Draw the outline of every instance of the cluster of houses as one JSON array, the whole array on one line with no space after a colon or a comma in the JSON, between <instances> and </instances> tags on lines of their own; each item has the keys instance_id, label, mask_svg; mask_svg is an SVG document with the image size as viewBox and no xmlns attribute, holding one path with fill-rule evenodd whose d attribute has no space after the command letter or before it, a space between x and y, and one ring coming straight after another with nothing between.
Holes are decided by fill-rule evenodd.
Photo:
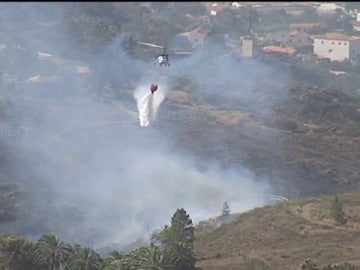
<instances>
[{"instance_id":1,"label":"cluster of houses","mask_svg":"<svg viewBox=\"0 0 360 270\"><path fill-rule=\"evenodd\" d=\"M255 57L258 53L281 55L295 55L304 59L312 57L319 61L343 61L347 60L352 61L360 57L360 36L351 36L343 34L339 32L332 32L316 35L311 34L324 27L319 23L308 23L294 23L289 25L288 29L279 30L267 33L262 36L252 34L248 36L240 37L240 41L228 41L227 44L232 44L232 48L236 47L239 54L244 57ZM301 16L304 11L304 7L310 7L315 9L318 16L324 16L339 12L344 12L344 7L340 6L335 3L301 2L237 2L227 3L207 2L206 5L208 9L210 18L220 13L223 8L228 7L234 9L238 9L245 6L250 6L256 10L268 9L278 10L279 8L294 16ZM193 31L186 33L180 35L185 38L195 47L205 43L207 32L198 28ZM360 12L352 22L353 30L360 31Z\"/></svg>"},{"instance_id":2,"label":"cluster of houses","mask_svg":"<svg viewBox=\"0 0 360 270\"><path fill-rule=\"evenodd\" d=\"M250 36L252 37L241 37L242 55L246 57L252 57L254 54L254 49L257 48L264 53L273 54L292 55L313 57L319 61L337 61L354 60L360 57L360 36L351 36L343 34L339 32L332 32L316 35L311 35L323 26L319 23L294 23L289 25L288 29L271 32L262 37ZM318 16L324 16L338 12L344 12L344 7L338 5L334 3L299 2L279 3L274 2L272 5L286 9L288 13L292 11L297 15L301 15L301 6L306 5L316 8L316 12ZM355 31L360 31L360 14L358 14L355 20L351 22ZM272 44L268 46L256 47L265 41Z\"/></svg>"},{"instance_id":3,"label":"cluster of houses","mask_svg":"<svg viewBox=\"0 0 360 270\"><path fill-rule=\"evenodd\" d=\"M290 24L290 31L281 31L270 33L265 36L265 40L274 42L277 45L265 46L262 47L262 51L266 53L273 53L289 55L297 54L300 56L308 55L313 57L320 61L344 61L348 60L352 61L360 57L360 36L351 36L336 32L331 32L318 35L309 35L308 30L314 27L319 27L319 24L307 23L301 24ZM250 47L242 45L243 49L243 55L246 56L251 55L247 50L252 50L256 47L247 48Z\"/></svg>"}]
</instances>

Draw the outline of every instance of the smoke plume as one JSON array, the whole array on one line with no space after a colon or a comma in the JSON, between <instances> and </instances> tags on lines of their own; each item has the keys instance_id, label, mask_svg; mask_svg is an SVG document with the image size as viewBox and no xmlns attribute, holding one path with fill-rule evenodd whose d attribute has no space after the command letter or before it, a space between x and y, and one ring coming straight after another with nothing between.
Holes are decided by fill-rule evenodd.
<instances>
[{"instance_id":1,"label":"smoke plume","mask_svg":"<svg viewBox=\"0 0 360 270\"><path fill-rule=\"evenodd\" d=\"M198 52L186 59L174 60L171 67L154 74L144 73L154 68L152 63L135 60L124 51L120 42L115 41L107 47L103 53L88 55L80 54L66 38L46 39L46 30L36 42L29 42L29 51L34 54L46 48L46 52L52 54L57 67L53 73L62 79L55 84L38 82L30 85L24 82L31 76L42 75L39 60L25 67L29 74L19 79L19 87L8 95L17 108L25 115L28 131L12 145L21 158L12 161L14 170L8 176L21 183L28 196L16 221L0 223L1 230L8 233L14 233L37 239L43 234L51 232L56 234L64 241L80 243L97 247L116 242L126 244L142 238L147 239L148 233L170 223L171 217L177 208L185 208L195 223L220 214L224 201L228 201L233 212L242 212L268 203L267 193L272 191L266 179L258 179L249 171L244 168L232 167L225 169L209 157L200 168L194 156L178 154L179 147L172 138L152 125L168 91L172 90L174 76L188 76L194 84L194 90L208 98L212 103L217 104L225 98L225 103L230 105L233 96L255 111L270 113L271 109L264 96L259 104L257 94L251 91L251 85L258 84L260 71L263 80L271 80L273 70L254 61L250 66L222 56L222 50L218 49L213 53ZM87 90L89 85L93 86L102 98L103 85L116 85L117 92L109 99L94 99ZM76 74L73 68L78 65L79 60L93 72L89 74ZM65 59L59 53L64 48L72 51L73 59ZM213 86L224 82L227 86L222 91L214 90ZM152 82L160 86L153 95L149 89ZM168 121L174 128L182 123ZM51 51L52 46L57 48L56 52ZM33 23L34 30L37 24Z\"/></svg>"}]
</instances>

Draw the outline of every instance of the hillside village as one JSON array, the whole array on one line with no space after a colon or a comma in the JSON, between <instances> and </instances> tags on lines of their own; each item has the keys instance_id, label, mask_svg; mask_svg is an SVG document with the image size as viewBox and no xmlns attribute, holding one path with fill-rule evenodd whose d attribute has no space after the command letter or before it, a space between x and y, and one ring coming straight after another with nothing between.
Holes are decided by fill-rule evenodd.
<instances>
[{"instance_id":1,"label":"hillside village","mask_svg":"<svg viewBox=\"0 0 360 270\"><path fill-rule=\"evenodd\" d=\"M359 32L360 14L357 13L358 9L345 9L345 3L293 2L288 3L282 2L239 2L225 3L207 2L203 4L208 8L208 15L195 16L190 14L185 15L193 21L200 22L203 26L178 35L187 38L188 42L194 47L204 44L212 24L225 12L232 12L235 17L239 16L246 17L247 21L242 21L248 24L248 34L236 37L231 33L223 33L222 40L241 57L261 57L261 55L272 55L280 57L292 57L304 61L331 61L346 62L354 65L359 58L359 42L360 36ZM279 24L276 17L273 24L268 30L261 23L260 12L264 14L268 13L279 17ZM245 9L247 13L243 14ZM335 74L344 74L340 72Z\"/></svg>"},{"instance_id":2,"label":"hillside village","mask_svg":"<svg viewBox=\"0 0 360 270\"><path fill-rule=\"evenodd\" d=\"M161 43L171 39L173 43L180 47L194 49L201 47L210 40L214 40L224 45L225 50L240 58L254 58L264 61L274 60L299 65L309 66L315 64L322 68L327 68L328 72L334 75L356 74L355 67L359 64L360 46L360 16L357 9L347 2L333 3L303 2L200 2L197 10L181 10L185 14L178 14L180 5L170 2L160 8L150 3L139 3L144 10L136 11L141 14L152 13L147 15L162 20L174 13L174 20L179 20L182 16L192 28L187 27L188 31L179 32L180 28L168 29L166 35L160 35L152 30L132 34L131 39L146 40ZM23 83L38 84L55 83L60 81L64 74L54 73L59 63L65 61L57 59L68 50L68 47L58 52L47 49L43 51L25 53L29 48L10 39L4 34L0 46L0 50L2 57L8 58L7 54L13 54L17 50L27 58L21 61L40 61L43 68L42 74L33 72L26 77L22 74L3 71L1 79L5 85L21 87ZM72 65L66 74L90 74L89 66L80 62ZM132 54L139 49L131 43L127 44L125 39L124 46ZM116 31L116 25L111 27L112 31ZM11 26L4 26L4 32ZM130 24L125 27L132 31ZM115 36L116 32L108 33ZM130 5L128 9L134 9ZM80 71L81 68L88 71Z\"/></svg>"},{"instance_id":3,"label":"hillside village","mask_svg":"<svg viewBox=\"0 0 360 270\"><path fill-rule=\"evenodd\" d=\"M360 53L359 49L360 35L359 31L360 17L357 9L345 9L345 3L290 2L292 3L276 2L267 3L255 2L234 2L229 4L221 3L213 3L208 5L210 12L210 17L220 16L223 8L229 8L235 12L242 9L247 9L254 13L261 12L277 12L277 16L285 16L290 23L283 23L276 28L270 30L258 29L257 24L259 24L258 18L253 18L249 17L249 35L241 36L237 49L239 54L244 57L258 57L261 53L281 56L294 57L301 60L328 61L333 61L346 62L350 64L354 64L358 61ZM228 38L226 41L234 45L235 41ZM328 20L333 20L332 25L327 24Z\"/></svg>"}]
</instances>

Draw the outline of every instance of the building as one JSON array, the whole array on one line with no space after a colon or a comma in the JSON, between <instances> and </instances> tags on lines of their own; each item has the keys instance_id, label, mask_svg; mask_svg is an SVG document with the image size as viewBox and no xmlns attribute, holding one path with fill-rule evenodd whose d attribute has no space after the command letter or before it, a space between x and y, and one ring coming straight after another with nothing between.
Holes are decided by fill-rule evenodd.
<instances>
[{"instance_id":1,"label":"building","mask_svg":"<svg viewBox=\"0 0 360 270\"><path fill-rule=\"evenodd\" d=\"M264 53L274 54L279 55L293 55L296 51L297 50L293 47L289 46L284 47L280 46L266 46L262 49Z\"/></svg>"},{"instance_id":2,"label":"building","mask_svg":"<svg viewBox=\"0 0 360 270\"><path fill-rule=\"evenodd\" d=\"M281 31L277 31L268 33L265 35L265 39L269 42L275 43L283 45L287 45L297 47L309 46L312 45L313 41L312 42L312 37L304 31L295 30L290 32L289 30L283 30Z\"/></svg>"},{"instance_id":3,"label":"building","mask_svg":"<svg viewBox=\"0 0 360 270\"><path fill-rule=\"evenodd\" d=\"M237 9L241 7L243 6L239 3L237 2L232 2L231 7Z\"/></svg>"},{"instance_id":4,"label":"building","mask_svg":"<svg viewBox=\"0 0 360 270\"><path fill-rule=\"evenodd\" d=\"M254 55L254 48L256 45L257 41L255 37L253 36L246 36L241 38L241 55L244 57L253 57Z\"/></svg>"},{"instance_id":5,"label":"building","mask_svg":"<svg viewBox=\"0 0 360 270\"><path fill-rule=\"evenodd\" d=\"M288 43L288 42L290 38L290 30L288 29L284 30L280 30L267 33L265 35L264 39L269 41L272 42L284 44Z\"/></svg>"},{"instance_id":6,"label":"building","mask_svg":"<svg viewBox=\"0 0 360 270\"><path fill-rule=\"evenodd\" d=\"M354 30L356 31L360 31L360 21L356 20L352 21L351 22L351 23L353 27Z\"/></svg>"},{"instance_id":7,"label":"building","mask_svg":"<svg viewBox=\"0 0 360 270\"><path fill-rule=\"evenodd\" d=\"M313 37L313 44L314 54L324 57L328 58L332 61L337 61L352 60L360 56L360 37L356 36L348 36L343 34L337 33L327 33L323 35L318 35Z\"/></svg>"},{"instance_id":8,"label":"building","mask_svg":"<svg viewBox=\"0 0 360 270\"><path fill-rule=\"evenodd\" d=\"M216 16L217 15L217 11L215 10L211 10L210 13L211 16Z\"/></svg>"},{"instance_id":9,"label":"building","mask_svg":"<svg viewBox=\"0 0 360 270\"><path fill-rule=\"evenodd\" d=\"M310 31L319 27L320 27L320 23L293 23L291 24L290 25L290 29L291 31L295 31L309 33L309 31Z\"/></svg>"},{"instance_id":10,"label":"building","mask_svg":"<svg viewBox=\"0 0 360 270\"><path fill-rule=\"evenodd\" d=\"M310 46L313 44L313 41L311 36L305 32L299 31L294 31L290 33L289 40L284 44L288 45L293 46L297 48L299 47Z\"/></svg>"},{"instance_id":11,"label":"building","mask_svg":"<svg viewBox=\"0 0 360 270\"><path fill-rule=\"evenodd\" d=\"M338 10L342 10L343 12L344 8L343 7L338 5L334 3L322 3L318 6L317 11L317 13L319 16L328 14L335 13L337 9Z\"/></svg>"}]
</instances>

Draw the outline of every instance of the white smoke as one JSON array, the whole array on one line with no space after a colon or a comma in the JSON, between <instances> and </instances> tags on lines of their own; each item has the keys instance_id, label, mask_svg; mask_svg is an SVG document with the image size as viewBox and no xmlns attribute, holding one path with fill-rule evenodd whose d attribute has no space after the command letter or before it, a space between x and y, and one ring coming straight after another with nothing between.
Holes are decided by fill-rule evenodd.
<instances>
[{"instance_id":1,"label":"white smoke","mask_svg":"<svg viewBox=\"0 0 360 270\"><path fill-rule=\"evenodd\" d=\"M148 79L140 83L136 88L134 92L134 97L137 101L137 105L139 116L140 126L147 126L152 123L155 119L160 105L165 98L167 90L167 86L165 79L159 77L152 82ZM158 84L158 89L152 94L150 90L151 83Z\"/></svg>"},{"instance_id":2,"label":"white smoke","mask_svg":"<svg viewBox=\"0 0 360 270\"><path fill-rule=\"evenodd\" d=\"M228 201L232 212L241 212L267 203L266 194L271 192L271 185L242 168L223 169L220 165L209 162L214 156L205 157L203 169L199 168L191 151L186 155L182 154L203 139L196 138L196 142L185 139L183 144L178 144L170 131L153 128L144 129L132 125L132 116L137 106L140 126L150 126L157 118L160 106L174 83L170 75L185 76L190 78L200 96L209 96L214 104L219 104L222 96L228 97L224 103L244 104L256 111L265 111L263 107L274 103L261 92L254 92L252 85L263 82L265 78L276 79L270 71L258 63L251 65L222 57L223 52L220 48L214 53L197 53L185 60L175 59L171 68L160 68L149 63L135 60L128 56L119 42L114 42L103 54L74 57L88 61L95 77L84 78L60 65L58 73L64 77L64 81L55 89L35 85L9 93L31 97L23 107L35 108L40 118L17 143L17 149L22 158L21 162L15 161L14 170L10 176L3 174L7 178L22 179L25 188L31 196L24 208L24 214L17 221L1 224L0 231L33 236L36 240L42 233L53 232L63 240L99 246L112 242L129 243L168 223L176 208L184 207L195 222L220 214L224 201ZM102 103L77 94L81 89L94 84L94 89L100 90L103 85L112 82L116 85L123 106L118 106L116 102ZM58 31L39 31L40 38L35 39L29 34L23 38L38 43L55 55L54 47L67 48L76 56L73 44ZM138 80L130 104L125 87ZM187 128L174 121L167 121L171 129ZM25 19L26 26L33 31L43 29ZM214 88L220 82L230 86L223 91ZM158 84L158 90L152 95L149 88L152 83ZM26 71L38 70L40 65L36 63L32 66L26 66ZM15 32L23 37L26 29L17 28ZM216 139L217 145L225 145L227 140ZM204 150L215 146L211 143L205 143ZM208 137L219 132L215 130L204 135ZM45 188L43 182L53 190L53 195ZM22 109L23 115L29 115L29 109ZM21 102L14 98L15 105L20 106ZM55 33L56 41L48 39ZM273 88L264 83L272 94ZM148 69L152 74L142 74ZM124 123L119 123L118 119L124 119ZM29 10L29 6L24 7L25 12ZM46 202L41 197L49 197Z\"/></svg>"}]
</instances>

